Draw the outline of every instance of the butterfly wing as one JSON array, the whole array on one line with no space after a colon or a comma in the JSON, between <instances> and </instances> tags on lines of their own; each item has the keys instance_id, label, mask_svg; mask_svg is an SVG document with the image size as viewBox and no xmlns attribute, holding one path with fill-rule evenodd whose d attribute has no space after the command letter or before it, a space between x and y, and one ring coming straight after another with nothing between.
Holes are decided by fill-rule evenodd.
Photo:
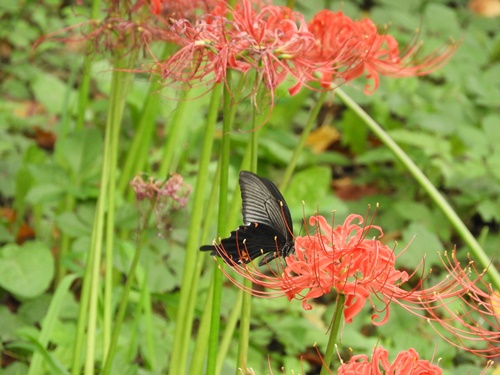
<instances>
[{"instance_id":1,"label":"butterfly wing","mask_svg":"<svg viewBox=\"0 0 500 375\"><path fill-rule=\"evenodd\" d=\"M200 250L205 251L211 251L211 255L221 256L227 264L239 263L248 263L252 260L264 254L268 254L258 265L266 264L269 259L277 258L277 251L286 245L286 239L273 228L265 224L259 223L249 223L251 224L241 226L236 230L232 232L230 237L222 239L219 245L206 245L201 247ZM266 262L262 263L266 258Z\"/></svg>"},{"instance_id":2,"label":"butterfly wing","mask_svg":"<svg viewBox=\"0 0 500 375\"><path fill-rule=\"evenodd\" d=\"M270 180L258 176L248 171L240 171L239 181L241 189L243 221L246 224L254 222L265 224L273 228L283 236L287 241L293 241L293 226L290 212L284 198L276 186Z\"/></svg>"},{"instance_id":3,"label":"butterfly wing","mask_svg":"<svg viewBox=\"0 0 500 375\"><path fill-rule=\"evenodd\" d=\"M211 255L221 256L228 264L241 263L247 263L259 256L266 255L258 264L263 265L280 256L286 256L294 251L292 219L286 202L276 186L269 180L246 171L241 171L239 178L242 200L242 211L244 224L231 233L230 237L222 239L220 245L207 245L200 247L201 251L211 251Z\"/></svg>"}]
</instances>

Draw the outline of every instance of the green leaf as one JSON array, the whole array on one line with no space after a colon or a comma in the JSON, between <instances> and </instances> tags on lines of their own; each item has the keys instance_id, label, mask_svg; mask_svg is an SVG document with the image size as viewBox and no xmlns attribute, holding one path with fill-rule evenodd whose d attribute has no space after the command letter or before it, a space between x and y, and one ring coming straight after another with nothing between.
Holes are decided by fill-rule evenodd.
<instances>
[{"instance_id":1,"label":"green leaf","mask_svg":"<svg viewBox=\"0 0 500 375\"><path fill-rule=\"evenodd\" d=\"M83 221L76 213L72 212L65 212L56 217L56 223L63 233L73 237L78 237L88 235L91 233L91 229L88 223Z\"/></svg>"},{"instance_id":2,"label":"green leaf","mask_svg":"<svg viewBox=\"0 0 500 375\"><path fill-rule=\"evenodd\" d=\"M437 235L428 229L423 224L417 223L411 223L404 231L400 249L407 247L405 251L398 257L397 262L400 265L404 265L407 267L416 268L425 256L425 266L437 264L440 264L438 253L443 251L443 246ZM396 250L396 255L398 252L396 248Z\"/></svg>"},{"instance_id":3,"label":"green leaf","mask_svg":"<svg viewBox=\"0 0 500 375\"><path fill-rule=\"evenodd\" d=\"M89 179L97 176L100 170L103 145L101 133L96 129L84 129L75 132L60 141L56 145L56 154L61 164L69 166L75 181L78 185Z\"/></svg>"},{"instance_id":4,"label":"green leaf","mask_svg":"<svg viewBox=\"0 0 500 375\"><path fill-rule=\"evenodd\" d=\"M47 72L37 72L32 80L32 85L36 100L40 102L47 110L50 114L58 114L61 112L62 106L65 101L68 94L67 84L66 84L57 77ZM69 103L71 108L75 95L74 90L70 90L70 96Z\"/></svg>"},{"instance_id":5,"label":"green leaf","mask_svg":"<svg viewBox=\"0 0 500 375\"><path fill-rule=\"evenodd\" d=\"M13 314L6 306L2 305L0 307L0 322L3 322L0 325L0 337L3 343L4 342L12 340L15 336L15 331L19 328L26 324L17 314Z\"/></svg>"},{"instance_id":6,"label":"green leaf","mask_svg":"<svg viewBox=\"0 0 500 375\"><path fill-rule=\"evenodd\" d=\"M52 184L45 184L33 187L26 196L26 200L33 204L43 203L47 204L56 203L60 202L63 198L65 193L64 189L60 186Z\"/></svg>"},{"instance_id":7,"label":"green leaf","mask_svg":"<svg viewBox=\"0 0 500 375\"><path fill-rule=\"evenodd\" d=\"M72 283L76 279L76 275L66 275L61 281L51 301L45 318L42 325L42 330L38 338L38 343L40 344L39 349L33 356L32 363L31 363L29 375L34 374L39 374L41 369L42 361L42 357L49 360L53 357L47 357L46 347L48 344L50 339L54 332L54 326L60 314L61 309L64 305L64 301L67 297L69 289Z\"/></svg>"},{"instance_id":8,"label":"green leaf","mask_svg":"<svg viewBox=\"0 0 500 375\"><path fill-rule=\"evenodd\" d=\"M344 211L345 206L341 201L334 196L331 190L331 170L327 167L316 166L306 169L295 174L289 186L284 195L286 199L295 222L299 222L303 215L303 202L305 202L306 210L306 217L316 212L325 214L327 213L331 215L332 210Z\"/></svg>"},{"instance_id":9,"label":"green leaf","mask_svg":"<svg viewBox=\"0 0 500 375\"><path fill-rule=\"evenodd\" d=\"M33 298L39 296L50 286L54 273L54 263L52 255L49 249L44 244L36 242L30 242L20 246L9 244L2 248L0 254L0 286L15 295L22 298Z\"/></svg>"}]
</instances>

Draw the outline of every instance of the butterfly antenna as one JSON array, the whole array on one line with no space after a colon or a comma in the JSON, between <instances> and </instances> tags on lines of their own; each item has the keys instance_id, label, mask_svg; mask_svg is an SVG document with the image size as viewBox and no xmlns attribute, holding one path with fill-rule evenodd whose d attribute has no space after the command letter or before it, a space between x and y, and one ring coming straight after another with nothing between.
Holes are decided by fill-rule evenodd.
<instances>
[{"instance_id":1,"label":"butterfly antenna","mask_svg":"<svg viewBox=\"0 0 500 375\"><path fill-rule=\"evenodd\" d=\"M279 202L281 210L283 220L284 220L286 227L288 231L291 235L293 237L294 237L294 233L293 232L290 228L289 224L286 219L284 211L284 205L283 201L280 200Z\"/></svg>"}]
</instances>

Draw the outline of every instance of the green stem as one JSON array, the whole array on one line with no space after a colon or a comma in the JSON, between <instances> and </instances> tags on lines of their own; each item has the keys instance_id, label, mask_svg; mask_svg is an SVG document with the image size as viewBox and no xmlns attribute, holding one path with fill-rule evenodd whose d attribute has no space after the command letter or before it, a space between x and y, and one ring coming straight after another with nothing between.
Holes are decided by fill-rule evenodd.
<instances>
[{"instance_id":1,"label":"green stem","mask_svg":"<svg viewBox=\"0 0 500 375\"><path fill-rule=\"evenodd\" d=\"M69 107L69 103L70 93L74 86L76 74L78 69L76 64L71 71L70 79L67 85L67 94L64 99L61 108L62 116L60 122L60 129L58 133L58 145L64 144L71 129L70 116L71 111ZM60 240L59 251L55 260L56 262L56 266L55 285L57 286L66 273L66 269L64 265L64 261L71 245L71 236L63 232ZM67 193L59 213L64 212L72 212L75 204L74 193ZM71 177L73 184L75 177L73 173ZM65 157L62 155L57 155L61 158Z\"/></svg>"},{"instance_id":2,"label":"green stem","mask_svg":"<svg viewBox=\"0 0 500 375\"><path fill-rule=\"evenodd\" d=\"M292 175L294 171L299 157L304 147L308 137L316 121L318 115L327 95L327 91L321 91L315 105L312 109L309 116L308 120L303 130L298 144L286 169L280 185L280 190L283 191L287 187Z\"/></svg>"},{"instance_id":3,"label":"green stem","mask_svg":"<svg viewBox=\"0 0 500 375\"><path fill-rule=\"evenodd\" d=\"M198 330L198 334L195 346L194 351L198 355L194 355L189 371L189 375L200 375L204 374L203 366L205 363L206 358L205 354L207 351L208 343L208 339L210 331L210 326L211 316L213 297L213 284L211 284L208 292Z\"/></svg>"},{"instance_id":4,"label":"green stem","mask_svg":"<svg viewBox=\"0 0 500 375\"><path fill-rule=\"evenodd\" d=\"M87 347L91 349L85 353L85 374L93 374L95 328L97 299L98 291L97 292L102 246L105 210L105 199L107 188L109 181L109 171L110 167L109 158L109 152L107 149L111 143L110 141L113 130L109 125L106 129L104 142L105 148L100 183L100 192L98 197L90 246L85 273L83 279L83 283L81 296L76 338L73 352L72 375L81 374L80 369L82 357L82 350L87 322L89 322L89 329L87 337ZM90 321L94 322L93 331L90 331Z\"/></svg>"},{"instance_id":5,"label":"green stem","mask_svg":"<svg viewBox=\"0 0 500 375\"><path fill-rule=\"evenodd\" d=\"M484 251L481 246L470 232L466 226L443 196L409 157L375 120L368 115L356 102L340 89L336 89L335 92L345 105L356 113L375 134L394 154L397 158L408 170L427 193L448 219L465 243L470 247L473 254L479 261L482 266L487 269L487 273L492 278L492 283L496 289L500 289L500 274L496 268L491 266L491 260Z\"/></svg>"},{"instance_id":6,"label":"green stem","mask_svg":"<svg viewBox=\"0 0 500 375\"><path fill-rule=\"evenodd\" d=\"M248 353L250 329L251 313L251 294L240 291L242 295L242 302L240 324L240 332L238 356L238 365L236 371L236 375L240 374L239 368L243 370L246 368ZM253 111L253 125L251 133L250 148L250 171L257 173L258 155L258 137L260 129L259 121L260 117L257 115L255 105ZM252 281L244 277L243 282L243 286L249 290L252 288Z\"/></svg>"},{"instance_id":7,"label":"green stem","mask_svg":"<svg viewBox=\"0 0 500 375\"><path fill-rule=\"evenodd\" d=\"M192 322L194 307L193 299L196 300L196 294L191 291L196 290L200 271L196 271L197 260L199 256L200 234L200 229L204 213L203 205L208 177L208 171L214 138L221 93L221 87L217 87L213 89L206 124L205 133L194 194L189 231L190 235L186 247L186 252L180 296L179 307L176 318L176 324L173 349L170 364L170 374L185 374L189 341L191 336Z\"/></svg>"},{"instance_id":8,"label":"green stem","mask_svg":"<svg viewBox=\"0 0 500 375\"><path fill-rule=\"evenodd\" d=\"M77 114L76 129L81 129L84 127L85 115L86 110L88 106L89 95L91 78L91 71L92 61L94 56L93 53L89 52L84 57L81 80L78 86L78 109ZM93 0L90 18L94 20L98 18L101 5L101 0Z\"/></svg>"},{"instance_id":9,"label":"green stem","mask_svg":"<svg viewBox=\"0 0 500 375\"><path fill-rule=\"evenodd\" d=\"M113 325L113 305L112 301L113 287L113 255L115 232L115 208L117 184L116 183L120 129L126 100L124 93L128 92L128 87L132 76L124 71L127 67L132 66L137 53L131 53L127 58L118 57L115 66L118 70L113 73L113 83L110 100L110 109L107 124L113 131L109 147L109 159L110 167L108 172L109 184L107 189L106 204L106 226L105 249L105 267L104 290L104 307L103 312L104 316L103 331L103 355L102 362L104 363L106 359L108 349L110 345L111 333Z\"/></svg>"},{"instance_id":10,"label":"green stem","mask_svg":"<svg viewBox=\"0 0 500 375\"><path fill-rule=\"evenodd\" d=\"M237 323L240 318L240 328L244 321L243 316L239 317L243 312L244 307L243 304L243 299L247 296L252 297L249 294L242 291L240 291L235 302L230 315L228 319L227 319L225 331L223 337L221 341L220 346L217 357L217 367L216 374L220 374L230 345L233 339L234 335L234 331ZM241 363L242 345L242 339L240 335L240 344L238 356L239 360L239 364L238 367L244 369L247 367L242 367ZM246 350L244 353L246 358L246 352L248 349L248 334L246 340ZM240 375L243 373L236 369L236 373ZM243 366L247 365L245 363ZM241 336L241 330L240 333Z\"/></svg>"},{"instance_id":11,"label":"green stem","mask_svg":"<svg viewBox=\"0 0 500 375\"><path fill-rule=\"evenodd\" d=\"M341 294L337 294L337 298L334 313L332 320L332 325L329 339L326 352L325 353L323 364L320 375L328 375L332 373L329 369L334 354L335 344L338 334L342 317L345 301L345 295Z\"/></svg>"},{"instance_id":12,"label":"green stem","mask_svg":"<svg viewBox=\"0 0 500 375\"><path fill-rule=\"evenodd\" d=\"M193 353L204 353L201 355L194 355L189 370L189 375L200 375L204 374L203 368L205 364L210 332L210 326L213 296L213 284L210 283L209 292L206 298L203 314L198 329L195 347ZM218 184L213 182L211 191L205 212L205 218L212 218L218 193ZM203 228L203 232L201 238L201 243L207 243L209 228L211 228L211 223L209 219L204 221ZM197 258L196 274L200 275L207 256L203 254ZM198 292L198 288L192 288L190 297L193 304L196 302L196 297ZM220 177L220 166L219 164L213 180L218 181ZM211 270L213 273L214 262L209 262L209 266L207 270Z\"/></svg>"},{"instance_id":13,"label":"green stem","mask_svg":"<svg viewBox=\"0 0 500 375\"><path fill-rule=\"evenodd\" d=\"M102 372L103 375L110 374L111 368L116 350L121 328L126 311L127 305L129 301L129 296L132 285L135 279L136 272L143 246L146 241L146 236L147 232L145 229L154 210L156 199L151 201L150 208L145 216L144 221L143 230L141 232L138 245L131 263L127 278L118 310L115 320L115 324L113 328L113 334L110 341L108 349L108 353L105 360Z\"/></svg>"},{"instance_id":14,"label":"green stem","mask_svg":"<svg viewBox=\"0 0 500 375\"><path fill-rule=\"evenodd\" d=\"M123 194L128 187L129 182L138 171L145 171L145 161L147 160L149 145L153 136L156 125L155 118L159 112L157 111L159 100L159 96L155 93L162 87L161 80L153 80L150 84L140 115L136 132L126 156L121 173L118 185L119 192ZM174 47L170 44L166 44L159 61L166 60Z\"/></svg>"},{"instance_id":15,"label":"green stem","mask_svg":"<svg viewBox=\"0 0 500 375\"><path fill-rule=\"evenodd\" d=\"M220 161L220 176L219 199L218 226L218 233L221 235L226 233L228 185L228 175L230 156L230 134L234 118L236 106L233 105L231 93L228 87L231 83L231 71L228 71L226 77L226 85L224 85L224 100L222 142ZM220 317L222 286L222 274L219 269L215 266L213 276L213 283L214 287L211 324L208 353L207 370L207 375L214 375L216 371L216 365L219 335L220 325Z\"/></svg>"},{"instance_id":16,"label":"green stem","mask_svg":"<svg viewBox=\"0 0 500 375\"><path fill-rule=\"evenodd\" d=\"M189 127L185 125L184 117L186 112L186 108L188 104L189 95L191 90L187 87L180 92L180 97L171 122L169 125L168 130L167 143L163 149L163 153L161 159L161 163L158 171L158 175L167 177L167 175L171 170L175 155L181 151L184 135Z\"/></svg>"}]
</instances>

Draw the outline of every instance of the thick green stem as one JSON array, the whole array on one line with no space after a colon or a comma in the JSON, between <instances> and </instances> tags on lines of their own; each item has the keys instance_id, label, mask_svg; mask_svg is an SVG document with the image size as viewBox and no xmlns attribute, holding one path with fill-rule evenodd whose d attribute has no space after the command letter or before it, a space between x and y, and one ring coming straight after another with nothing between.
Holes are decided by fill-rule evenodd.
<instances>
[{"instance_id":1,"label":"thick green stem","mask_svg":"<svg viewBox=\"0 0 500 375\"><path fill-rule=\"evenodd\" d=\"M408 170L427 193L448 219L457 232L463 240L470 248L474 256L484 268L488 268L487 273L490 277L496 289L500 289L500 274L495 267L490 267L491 261L480 245L463 222L458 216L451 206L442 195L412 160L374 119L367 114L356 102L340 89L336 89L335 92L345 105L356 113L382 142L392 151L397 158Z\"/></svg>"},{"instance_id":2,"label":"thick green stem","mask_svg":"<svg viewBox=\"0 0 500 375\"><path fill-rule=\"evenodd\" d=\"M327 349L324 356L324 362L321 370L320 375L328 375L332 373L329 369L334 353L335 345L337 338L340 326L342 320L342 316L345 302L345 295L341 294L337 294L337 298L334 313L332 320L332 324Z\"/></svg>"},{"instance_id":3,"label":"thick green stem","mask_svg":"<svg viewBox=\"0 0 500 375\"><path fill-rule=\"evenodd\" d=\"M324 102L326 98L327 93L328 92L324 91L320 93L315 105L312 109L309 116L308 120L303 130L300 138L299 143L295 149L291 159L286 169L282 180L280 186L280 190L285 190L289 182L294 171L299 157L304 147L308 137L313 127L316 122L317 117Z\"/></svg>"}]
</instances>

